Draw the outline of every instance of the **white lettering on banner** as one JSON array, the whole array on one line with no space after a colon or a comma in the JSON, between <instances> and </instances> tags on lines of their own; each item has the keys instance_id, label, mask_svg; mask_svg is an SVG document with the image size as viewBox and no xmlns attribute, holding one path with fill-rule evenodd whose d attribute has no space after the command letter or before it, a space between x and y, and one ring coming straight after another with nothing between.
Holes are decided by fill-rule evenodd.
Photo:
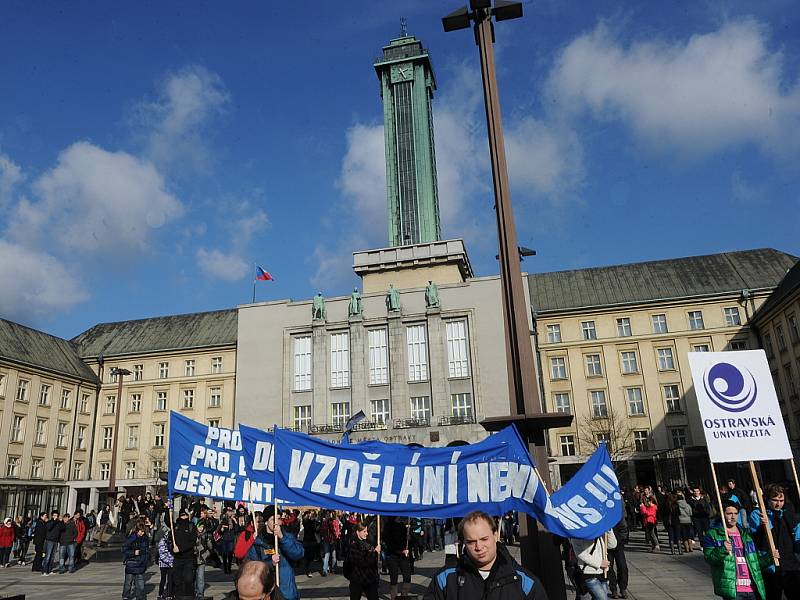
<instances>
[{"instance_id":1,"label":"white lettering on banner","mask_svg":"<svg viewBox=\"0 0 800 600\"><path fill-rule=\"evenodd\" d=\"M466 469L467 501L471 503L500 503L511 497L532 502L539 486L538 476L531 465L507 461L438 465L412 465L401 466L351 460L297 449L292 449L287 484L294 489L306 489L313 493L387 504L420 504L426 506L458 503L459 469ZM583 514L585 519L591 521L599 514L591 508L583 508L585 502L569 509L569 512ZM604 479L591 486L607 499L608 482ZM263 466L266 459L265 450L258 452L253 463ZM418 462L420 458L416 452L411 462ZM453 461L457 460L461 453L453 452Z\"/></svg>"},{"instance_id":2,"label":"white lettering on banner","mask_svg":"<svg viewBox=\"0 0 800 600\"><path fill-rule=\"evenodd\" d=\"M602 513L588 505L587 500L579 493L560 505L554 507L548 497L545 512L559 520L566 529L575 530L587 527L587 523L594 524L602 520ZM590 481L583 486L591 496L604 503L606 507L611 508L621 499L617 477L614 471L607 465L603 465L601 469L602 473L595 473Z\"/></svg>"},{"instance_id":3,"label":"white lettering on banner","mask_svg":"<svg viewBox=\"0 0 800 600\"><path fill-rule=\"evenodd\" d=\"M358 480L359 464L355 461L343 459L339 461L339 467L336 479L336 483L335 492L337 496L350 498L355 496L358 488Z\"/></svg>"},{"instance_id":4,"label":"white lettering on banner","mask_svg":"<svg viewBox=\"0 0 800 600\"><path fill-rule=\"evenodd\" d=\"M205 441L205 445L210 445L212 441L216 441L219 448L236 451L242 451L242 445L240 432L216 427L208 426Z\"/></svg>"},{"instance_id":5,"label":"white lettering on banner","mask_svg":"<svg viewBox=\"0 0 800 600\"><path fill-rule=\"evenodd\" d=\"M321 493L326 494L330 493L330 485L325 483L325 480L332 471L336 463L336 458L334 457L322 455L316 455L316 462L323 464L322 468L312 484L311 490L317 493Z\"/></svg>"},{"instance_id":6,"label":"white lettering on banner","mask_svg":"<svg viewBox=\"0 0 800 600\"><path fill-rule=\"evenodd\" d=\"M480 463L476 464L467 464L467 471L468 502L489 502L488 467L488 463Z\"/></svg>"},{"instance_id":7,"label":"white lettering on banner","mask_svg":"<svg viewBox=\"0 0 800 600\"><path fill-rule=\"evenodd\" d=\"M253 470L274 470L274 458L273 443L262 441L257 441L255 448L255 456L253 462Z\"/></svg>"}]
</instances>

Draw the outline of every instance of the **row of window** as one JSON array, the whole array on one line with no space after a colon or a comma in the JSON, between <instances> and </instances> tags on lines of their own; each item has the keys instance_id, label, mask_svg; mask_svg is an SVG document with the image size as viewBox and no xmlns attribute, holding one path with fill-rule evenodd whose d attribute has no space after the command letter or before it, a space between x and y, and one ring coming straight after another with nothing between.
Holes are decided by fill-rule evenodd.
<instances>
[{"instance_id":1,"label":"row of window","mask_svg":"<svg viewBox=\"0 0 800 600\"><path fill-rule=\"evenodd\" d=\"M17 478L21 477L21 456L8 456L6 474L6 478ZM30 476L31 479L42 479L44 476L44 458L33 458L31 463ZM57 480L64 480L64 460L53 460L52 479ZM81 479L83 474L83 462L73 462L72 479Z\"/></svg>"},{"instance_id":2,"label":"row of window","mask_svg":"<svg viewBox=\"0 0 800 600\"><path fill-rule=\"evenodd\" d=\"M373 385L388 385L390 376L388 333L387 328L376 328L367 330L368 384ZM467 336L467 324L464 319L445 322L448 362L448 377L453 378L467 377L470 375ZM408 380L412 382L429 380L429 367L427 329L424 324L406 326L406 340L408 375ZM350 386L350 347L349 332L334 332L330 336L330 388L345 388ZM312 389L312 339L310 335L298 335L293 338L293 362L294 368L293 391L303 391Z\"/></svg>"},{"instance_id":3,"label":"row of window","mask_svg":"<svg viewBox=\"0 0 800 600\"><path fill-rule=\"evenodd\" d=\"M137 462L133 461L125 461L124 478L127 479L137 479ZM162 460L151 460L149 476L152 477L158 477L160 472L164 470L164 465ZM100 468L100 480L109 480L110 476L110 462L102 462L99 464Z\"/></svg>"},{"instance_id":4,"label":"row of window","mask_svg":"<svg viewBox=\"0 0 800 600\"><path fill-rule=\"evenodd\" d=\"M640 372L636 350L628 350L619 352L622 374L636 374ZM656 348L656 355L659 371L671 371L676 369L673 348L666 347L664 348ZM601 355L596 353L584 354L586 377L598 377L603 375L603 367ZM550 357L551 379L555 380L568 378L566 356ZM746 342L734 340L731 343L731 350L746 350ZM711 347L707 344L698 344L693 346L693 352L709 352Z\"/></svg>"},{"instance_id":5,"label":"row of window","mask_svg":"<svg viewBox=\"0 0 800 600\"><path fill-rule=\"evenodd\" d=\"M656 334L670 333L665 313L651 315L652 332ZM704 330L703 311L695 310L687 313L689 330ZM630 317L616 318L617 337L631 337L633 333ZM726 326L741 326L741 321L738 307L725 307L723 311ZM581 321L581 335L584 340L597 340L596 324L594 320ZM552 343L562 343L561 324L547 324L547 342Z\"/></svg>"},{"instance_id":6,"label":"row of window","mask_svg":"<svg viewBox=\"0 0 800 600\"><path fill-rule=\"evenodd\" d=\"M153 411L166 411L168 406L168 390L156 390L154 393L154 406ZM208 406L212 408L217 408L221 406L222 402L222 387L215 386L208 388ZM142 412L142 394L139 392L134 392L129 395L128 413L138 413ZM195 388L187 388L182 390L182 400L181 407L184 409L190 409L194 408L195 402ZM117 398L116 394L107 394L105 397L104 414L109 415L116 413Z\"/></svg>"},{"instance_id":7,"label":"row of window","mask_svg":"<svg viewBox=\"0 0 800 600\"><path fill-rule=\"evenodd\" d=\"M196 359L185 359L183 362L183 377L193 377L197 375L196 363ZM170 377L170 361L160 361L158 364L158 379L165 379ZM140 363L132 366L131 372L133 377L133 381L143 381L145 373L144 364ZM221 356L211 357L211 374L221 374L223 371L223 359ZM117 383L117 377L110 368L107 377L109 383Z\"/></svg>"},{"instance_id":8,"label":"row of window","mask_svg":"<svg viewBox=\"0 0 800 600\"><path fill-rule=\"evenodd\" d=\"M785 390L781 383L778 370L771 371L777 395L780 399L785 401L789 397L793 397L797 395L797 389L791 363L787 363L783 365L783 371L785 382ZM798 368L800 371L800 360L798 360ZM786 394L784 397L784 390Z\"/></svg>"},{"instance_id":9,"label":"row of window","mask_svg":"<svg viewBox=\"0 0 800 600\"><path fill-rule=\"evenodd\" d=\"M576 438L574 434L559 435L559 447L561 456L577 456ZM651 449L650 440L650 431L646 430L633 430L632 432L635 450L639 452L647 451ZM671 444L671 448L681 448L687 445L687 435L686 428L682 427L669 428ZM610 446L612 442L610 433L597 433L595 436L597 443L605 442L610 451Z\"/></svg>"},{"instance_id":10,"label":"row of window","mask_svg":"<svg viewBox=\"0 0 800 600\"><path fill-rule=\"evenodd\" d=\"M794 344L800 343L800 331L798 327L797 319L793 313L786 317L791 343ZM783 324L777 324L774 328L775 339L777 343L777 348L779 352L783 352L787 350L786 338L784 333ZM763 334L763 345L768 358L770 359L774 358L775 353L772 340L772 332Z\"/></svg>"},{"instance_id":11,"label":"row of window","mask_svg":"<svg viewBox=\"0 0 800 600\"><path fill-rule=\"evenodd\" d=\"M472 398L470 393L451 394L450 417L473 417L473 407ZM429 422L433 414L431 400L429 396L410 397L410 415L412 419ZM372 423L378 425L387 425L390 420L390 403L388 399L372 399L370 403L369 418ZM313 421L311 405L294 406L293 413L293 425L296 430L307 431L311 426ZM331 412L331 424L335 426L344 426L350 418L350 402L335 402L330 404Z\"/></svg>"},{"instance_id":12,"label":"row of window","mask_svg":"<svg viewBox=\"0 0 800 600\"><path fill-rule=\"evenodd\" d=\"M15 414L12 418L11 428L9 440L14 443L24 443L26 416ZM39 446L43 446L47 445L47 437L48 419L37 418L34 431L34 445ZM56 427L56 437L55 444L56 448L67 448L68 442L68 423L59 421ZM88 426L82 425L78 425L76 442L78 450L82 450L86 449L86 438Z\"/></svg>"},{"instance_id":13,"label":"row of window","mask_svg":"<svg viewBox=\"0 0 800 600\"><path fill-rule=\"evenodd\" d=\"M127 435L125 449L135 449L139 447L140 431L140 426L136 424L134 425L127 425ZM153 423L153 447L165 447L166 423L162 422ZM114 442L114 426L103 426L100 444L100 450L112 450ZM209 422L211 426L219 426L219 420L217 419Z\"/></svg>"},{"instance_id":14,"label":"row of window","mask_svg":"<svg viewBox=\"0 0 800 600\"><path fill-rule=\"evenodd\" d=\"M20 378L17 383L17 387L15 395L15 400L21 402L29 403L30 396L31 384L30 380ZM53 385L48 383L41 383L39 391L37 404L41 406L50 406L51 402ZM59 402L59 408L65 410L71 410L73 390L65 388L61 390ZM88 413L90 394L86 393L81 395L79 409L81 413ZM1 383L5 375L0 374L0 381Z\"/></svg>"},{"instance_id":15,"label":"row of window","mask_svg":"<svg viewBox=\"0 0 800 600\"><path fill-rule=\"evenodd\" d=\"M629 416L642 416L646 414L643 391L641 387L630 387L625 389L625 393ZM663 396L667 413L682 413L681 398L678 384L668 384L662 386ZM608 409L607 398L605 390L591 390L589 396L592 408L592 416L596 418L603 418L608 417ZM565 392L554 393L554 407L557 412L572 413L570 393Z\"/></svg>"}]
</instances>

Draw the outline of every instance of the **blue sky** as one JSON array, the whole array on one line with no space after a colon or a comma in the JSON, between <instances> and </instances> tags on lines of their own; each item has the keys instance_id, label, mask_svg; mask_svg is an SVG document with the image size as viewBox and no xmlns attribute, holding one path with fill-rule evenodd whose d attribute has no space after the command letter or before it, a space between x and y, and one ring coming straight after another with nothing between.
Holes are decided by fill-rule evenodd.
<instances>
[{"instance_id":1,"label":"blue sky","mask_svg":"<svg viewBox=\"0 0 800 600\"><path fill-rule=\"evenodd\" d=\"M477 54L470 31L443 34L439 18L459 5L451 2L142 2L0 2L0 309L0 315L69 338L96 323L232 307L251 300L253 262L272 272L277 281L258 284L258 300L345 294L356 281L350 268L352 251L387 245L380 90L371 64L383 45L398 33L401 15L432 54L438 85L434 110L444 237L464 237L478 275L496 273L496 239ZM549 271L769 246L799 255L800 123L800 12L792 1L643 3L615 2L573 3L553 1L526 3L524 19L498 24L496 52L519 242L539 252L524 264L528 271Z\"/></svg>"}]
</instances>

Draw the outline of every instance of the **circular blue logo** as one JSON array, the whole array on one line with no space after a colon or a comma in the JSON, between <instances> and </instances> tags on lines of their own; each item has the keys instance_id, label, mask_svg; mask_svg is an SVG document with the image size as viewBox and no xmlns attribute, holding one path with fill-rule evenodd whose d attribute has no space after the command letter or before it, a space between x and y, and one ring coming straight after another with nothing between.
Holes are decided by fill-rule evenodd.
<instances>
[{"instance_id":1,"label":"circular blue logo","mask_svg":"<svg viewBox=\"0 0 800 600\"><path fill-rule=\"evenodd\" d=\"M714 365L705 371L703 378L704 388L711 401L718 407L729 412L743 412L752 406L756 399L757 391L757 386L755 378L748 370L744 369L744 373L737 367L729 363L722 362Z\"/></svg>"}]
</instances>

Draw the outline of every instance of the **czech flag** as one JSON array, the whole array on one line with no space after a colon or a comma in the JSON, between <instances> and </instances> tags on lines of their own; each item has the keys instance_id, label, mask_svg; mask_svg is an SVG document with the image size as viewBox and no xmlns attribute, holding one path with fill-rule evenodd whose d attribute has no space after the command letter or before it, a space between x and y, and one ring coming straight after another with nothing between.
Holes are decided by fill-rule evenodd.
<instances>
[{"instance_id":1,"label":"czech flag","mask_svg":"<svg viewBox=\"0 0 800 600\"><path fill-rule=\"evenodd\" d=\"M255 274L255 279L262 281L274 281L273 277L271 276L269 272L265 271L262 267L256 265Z\"/></svg>"}]
</instances>

